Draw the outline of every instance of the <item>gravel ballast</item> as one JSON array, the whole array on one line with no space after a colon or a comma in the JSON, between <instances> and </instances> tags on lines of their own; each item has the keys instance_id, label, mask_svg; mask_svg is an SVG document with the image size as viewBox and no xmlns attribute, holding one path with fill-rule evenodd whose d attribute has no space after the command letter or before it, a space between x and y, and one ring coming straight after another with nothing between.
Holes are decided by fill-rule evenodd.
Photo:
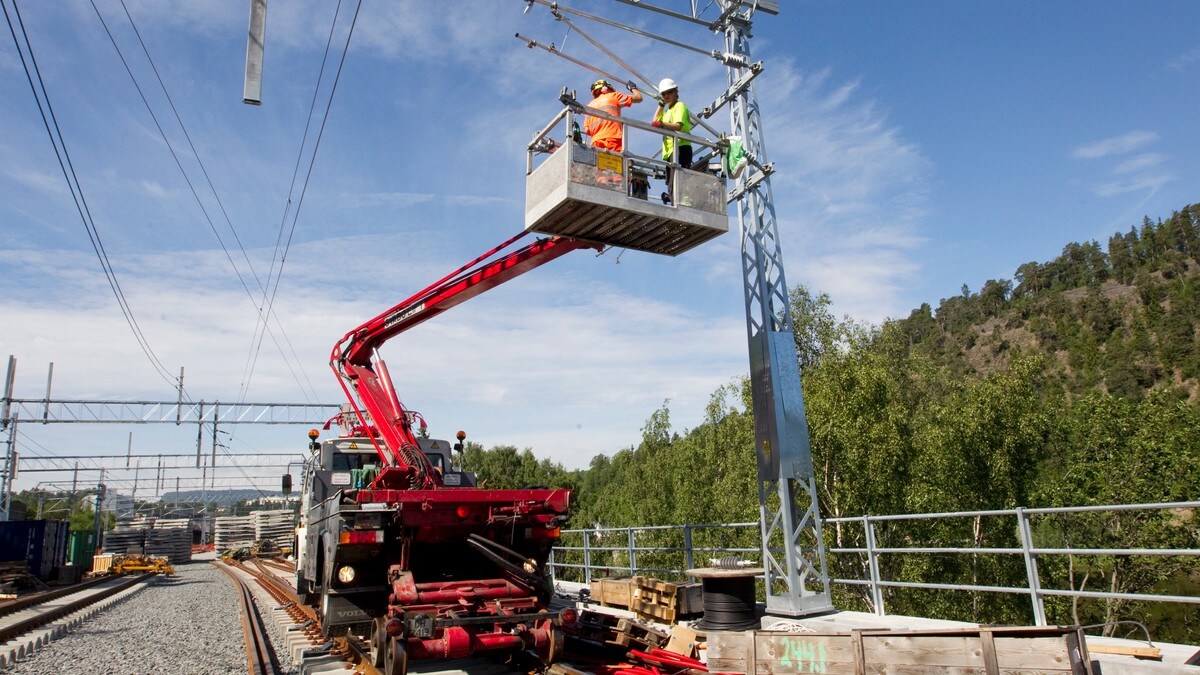
<instances>
[{"instance_id":1,"label":"gravel ballast","mask_svg":"<svg viewBox=\"0 0 1200 675\"><path fill-rule=\"evenodd\" d=\"M126 675L148 673L168 673L184 675L242 675L248 671L238 598L233 584L226 574L207 561L196 560L176 567L174 576L159 576L150 580L146 587L98 614L71 633L60 638L3 671L16 674L85 673L100 675ZM270 624L268 628L279 652L279 632ZM287 654L279 653L281 664L287 669L291 664ZM269 610L260 597L256 597L261 615Z\"/></svg>"}]
</instances>

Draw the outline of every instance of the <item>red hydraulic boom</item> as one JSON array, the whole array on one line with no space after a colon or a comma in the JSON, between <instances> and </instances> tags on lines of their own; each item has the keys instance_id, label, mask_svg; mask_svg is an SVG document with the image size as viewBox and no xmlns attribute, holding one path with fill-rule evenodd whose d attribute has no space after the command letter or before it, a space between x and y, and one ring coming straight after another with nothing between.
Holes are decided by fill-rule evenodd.
<instances>
[{"instance_id":1,"label":"red hydraulic boom","mask_svg":"<svg viewBox=\"0 0 1200 675\"><path fill-rule=\"evenodd\" d=\"M492 259L522 237L524 233L513 237L346 334L334 347L330 363L357 416L380 456L384 467L371 487L397 489L434 489L441 486L441 478L418 447L412 426L419 416L405 408L396 392L386 366L377 351L387 340L465 301L569 252L582 248L602 249L601 245L565 238L540 239L518 250Z\"/></svg>"}]
</instances>

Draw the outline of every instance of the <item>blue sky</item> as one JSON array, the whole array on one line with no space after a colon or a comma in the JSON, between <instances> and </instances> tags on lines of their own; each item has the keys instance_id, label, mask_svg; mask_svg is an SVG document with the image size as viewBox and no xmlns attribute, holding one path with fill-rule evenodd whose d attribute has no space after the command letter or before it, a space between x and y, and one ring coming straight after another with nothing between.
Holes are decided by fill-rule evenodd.
<instances>
[{"instance_id":1,"label":"blue sky","mask_svg":"<svg viewBox=\"0 0 1200 675\"><path fill-rule=\"evenodd\" d=\"M522 228L525 144L556 111L561 87L586 88L594 74L513 39L516 31L616 73L622 70L538 6L525 15L521 0L465 0L456 3L368 2L362 8L295 228L275 306L286 359L268 338L254 360L255 308L233 269L254 286L247 259L265 279L285 215L285 204L335 5L328 2L273 3L269 9L262 107L241 103L248 2L125 2L221 201L213 195L118 2L95 0L197 193L195 198L89 2L22 3L22 16L95 222L140 326L168 371L186 367L189 394L208 400L340 402L340 391L326 365L330 348L343 333ZM1012 273L1023 262L1053 258L1070 241L1097 239L1194 202L1200 163L1195 111L1200 110L1200 4L1192 2L878 2L784 0L781 15L757 17L751 51L767 68L757 83L788 282L831 294L835 311L872 324ZM712 391L748 370L735 233L674 259L640 253L572 254L399 337L383 349L405 403L425 414L437 436L463 428L485 445L512 444L574 467L637 442L642 422L667 398L678 429L696 424ZM18 357L17 397L42 396L47 362L54 361L56 397L166 400L174 396L131 337L72 204L10 36L0 52L0 354ZM579 25L652 80L672 76L694 110L711 102L724 88L724 72L714 60L581 20ZM23 453L124 452L129 429L24 428ZM723 46L716 35L608 0L579 0L570 6L713 50ZM229 442L232 452L300 448L302 430L240 430ZM187 452L195 431L137 428L135 452ZM353 6L333 31L335 64ZM334 71L328 68L318 97L317 125ZM625 114L648 119L653 107L642 103ZM660 1L683 11L688 2Z\"/></svg>"}]
</instances>

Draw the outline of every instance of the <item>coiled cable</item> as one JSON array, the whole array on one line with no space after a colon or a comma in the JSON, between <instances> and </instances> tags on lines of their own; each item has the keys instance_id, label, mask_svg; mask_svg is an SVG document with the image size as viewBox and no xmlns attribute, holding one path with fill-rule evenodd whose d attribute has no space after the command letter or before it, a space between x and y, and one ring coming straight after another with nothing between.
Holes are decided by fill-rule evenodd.
<instances>
[{"instance_id":1,"label":"coiled cable","mask_svg":"<svg viewBox=\"0 0 1200 675\"><path fill-rule=\"evenodd\" d=\"M708 577L702 579L704 617L697 625L706 630L729 631L738 631L753 628L758 625L755 596L755 576L751 574L744 576L730 576Z\"/></svg>"}]
</instances>

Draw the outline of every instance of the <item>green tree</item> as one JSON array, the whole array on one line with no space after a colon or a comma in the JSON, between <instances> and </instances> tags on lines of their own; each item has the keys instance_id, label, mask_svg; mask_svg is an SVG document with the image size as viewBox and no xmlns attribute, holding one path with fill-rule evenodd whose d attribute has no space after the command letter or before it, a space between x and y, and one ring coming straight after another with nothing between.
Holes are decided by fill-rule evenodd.
<instances>
[{"instance_id":1,"label":"green tree","mask_svg":"<svg viewBox=\"0 0 1200 675\"><path fill-rule=\"evenodd\" d=\"M806 287L799 285L792 288L789 293L789 301L794 327L794 335L799 364L802 371L819 364L824 354L831 349L835 349L845 341L842 325L835 318L830 311L831 299L825 292L814 296Z\"/></svg>"},{"instance_id":2,"label":"green tree","mask_svg":"<svg viewBox=\"0 0 1200 675\"><path fill-rule=\"evenodd\" d=\"M1074 402L1061 416L1052 452L1040 470L1037 501L1050 506L1077 506L1169 502L1191 499L1200 476L1200 411L1161 392L1138 402L1096 393ZM1058 516L1038 530L1045 540L1038 545L1083 548L1195 548L1200 542L1200 531L1192 511L1111 511ZM1049 559L1042 569L1052 582L1083 590L1088 588L1119 593L1146 593L1177 574L1194 569L1194 560L1161 556L1119 556L1087 555ZM1050 602L1048 609L1059 621L1101 623L1124 617L1129 600ZM1156 625L1156 636L1173 629L1168 625ZM1145 621L1156 624L1152 614Z\"/></svg>"}]
</instances>

